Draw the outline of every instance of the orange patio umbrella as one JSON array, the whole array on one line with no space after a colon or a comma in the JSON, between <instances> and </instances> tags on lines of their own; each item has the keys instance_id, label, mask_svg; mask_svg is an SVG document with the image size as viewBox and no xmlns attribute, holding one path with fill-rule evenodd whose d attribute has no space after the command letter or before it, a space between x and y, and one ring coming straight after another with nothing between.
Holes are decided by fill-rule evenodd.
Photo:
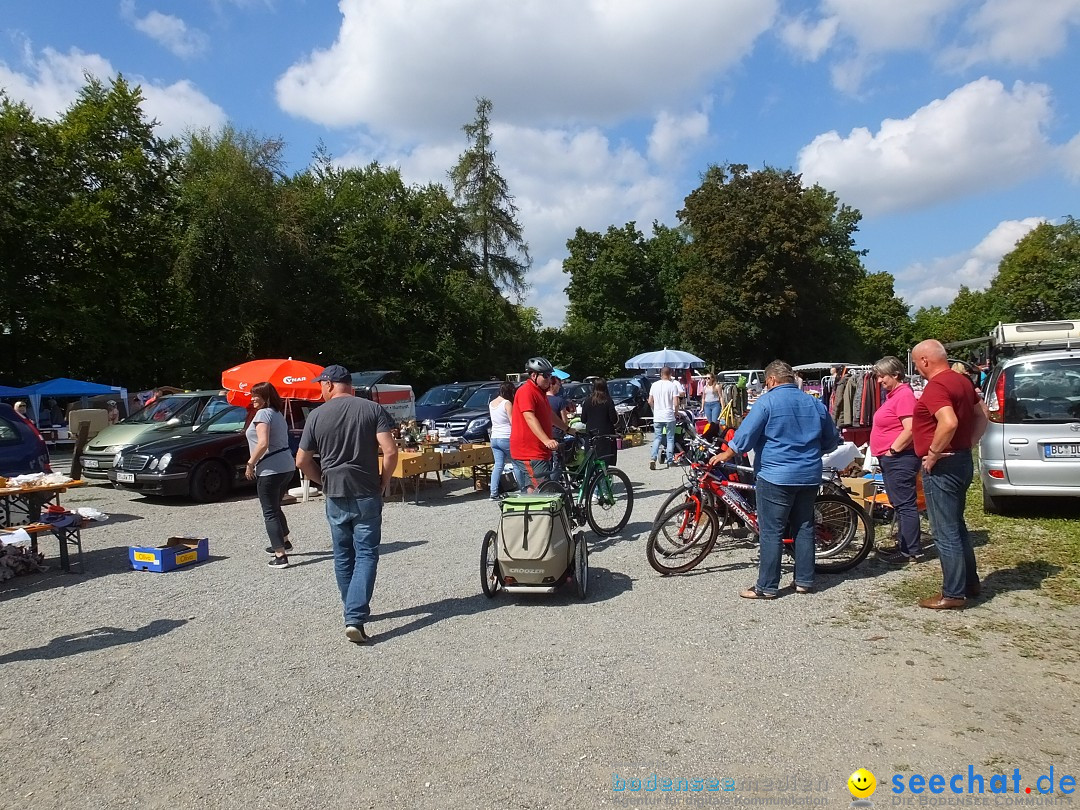
<instances>
[{"instance_id":1,"label":"orange patio umbrella","mask_svg":"<svg viewBox=\"0 0 1080 810\"><path fill-rule=\"evenodd\" d=\"M252 360L222 371L222 386L227 392L227 399L232 405L248 406L251 400L250 388L260 382L269 382L274 386L283 399L299 399L313 401L321 399L321 387L313 379L324 370L324 366L288 358Z\"/></svg>"}]
</instances>

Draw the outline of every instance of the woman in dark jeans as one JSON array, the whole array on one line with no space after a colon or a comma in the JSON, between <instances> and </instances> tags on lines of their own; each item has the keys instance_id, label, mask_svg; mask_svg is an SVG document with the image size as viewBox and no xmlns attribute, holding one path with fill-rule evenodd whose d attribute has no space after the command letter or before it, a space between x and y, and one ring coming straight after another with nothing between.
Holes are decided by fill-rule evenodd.
<instances>
[{"instance_id":1,"label":"woman in dark jeans","mask_svg":"<svg viewBox=\"0 0 1080 810\"><path fill-rule=\"evenodd\" d=\"M895 512L899 530L899 541L896 548L879 552L878 557L888 563L900 565L919 562L921 553L921 529L917 503L917 479L921 463L912 446L912 417L916 401L912 388L906 381L906 371L903 363L895 356L885 356L874 365L873 370L887 394L886 400L874 414L870 440L870 453L878 459L886 493Z\"/></svg>"},{"instance_id":2,"label":"woman in dark jeans","mask_svg":"<svg viewBox=\"0 0 1080 810\"><path fill-rule=\"evenodd\" d=\"M295 474L295 461L290 449L287 423L283 415L284 403L272 383L260 382L251 388L252 403L255 413L245 433L250 450L245 473L248 480L255 480L266 529L271 544L266 551L274 556L268 564L271 568L281 569L289 567L287 552L292 549L287 521L281 507L281 501L290 482Z\"/></svg>"},{"instance_id":3,"label":"woman in dark jeans","mask_svg":"<svg viewBox=\"0 0 1080 810\"><path fill-rule=\"evenodd\" d=\"M600 378L594 382L592 391L582 404L580 415L587 428L589 437L602 436L607 437L597 441L597 457L614 466L617 459L617 446L614 436L618 422L618 418L613 401L609 393L606 380Z\"/></svg>"}]
</instances>

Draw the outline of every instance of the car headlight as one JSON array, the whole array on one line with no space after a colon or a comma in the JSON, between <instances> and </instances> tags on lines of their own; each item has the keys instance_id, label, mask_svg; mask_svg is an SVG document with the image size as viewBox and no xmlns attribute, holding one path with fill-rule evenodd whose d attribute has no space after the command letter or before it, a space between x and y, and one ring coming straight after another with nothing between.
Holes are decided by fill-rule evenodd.
<instances>
[{"instance_id":1,"label":"car headlight","mask_svg":"<svg viewBox=\"0 0 1080 810\"><path fill-rule=\"evenodd\" d=\"M472 420L467 426L466 431L471 433L488 429L491 423L490 417L482 417Z\"/></svg>"},{"instance_id":2,"label":"car headlight","mask_svg":"<svg viewBox=\"0 0 1080 810\"><path fill-rule=\"evenodd\" d=\"M158 462L157 469L163 472L170 463L172 459L171 453L166 453L161 456Z\"/></svg>"},{"instance_id":3,"label":"car headlight","mask_svg":"<svg viewBox=\"0 0 1080 810\"><path fill-rule=\"evenodd\" d=\"M117 450L113 458L113 466L117 468L121 466L122 458L122 450Z\"/></svg>"}]
</instances>

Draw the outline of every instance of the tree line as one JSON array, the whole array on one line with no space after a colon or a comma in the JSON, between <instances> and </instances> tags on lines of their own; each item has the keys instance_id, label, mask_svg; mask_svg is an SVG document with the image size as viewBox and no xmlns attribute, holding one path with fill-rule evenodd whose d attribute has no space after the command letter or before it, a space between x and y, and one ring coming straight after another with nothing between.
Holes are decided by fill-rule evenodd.
<instances>
[{"instance_id":1,"label":"tree line","mask_svg":"<svg viewBox=\"0 0 1080 810\"><path fill-rule=\"evenodd\" d=\"M121 77L106 84L90 78L73 105L53 121L0 94L0 380L15 386L61 375L139 388L165 383L194 387L218 385L221 369L255 357L289 356L361 369L396 368L419 389L441 381L487 377L520 370L527 356L545 354L577 376L621 373L626 357L665 345L691 350L720 367L762 363L778 355L797 363L825 358L864 360L902 351L918 337L975 337L995 322L1035 312L1058 318L1080 315L1077 222L1039 226L1006 258L990 290L961 292L949 307L910 311L894 291L891 275L867 272L855 240L860 214L817 185L806 189L792 171L712 165L686 200L675 228L654 223L648 236L632 222L597 233L578 228L568 242L566 324L545 329L523 295L530 259L512 196L498 169L490 138L491 101L478 99L475 120L464 127L469 145L443 184L407 185L393 167L340 168L320 146L306 170L285 172L282 141L231 128L162 139L142 111L142 92Z\"/></svg>"}]
</instances>

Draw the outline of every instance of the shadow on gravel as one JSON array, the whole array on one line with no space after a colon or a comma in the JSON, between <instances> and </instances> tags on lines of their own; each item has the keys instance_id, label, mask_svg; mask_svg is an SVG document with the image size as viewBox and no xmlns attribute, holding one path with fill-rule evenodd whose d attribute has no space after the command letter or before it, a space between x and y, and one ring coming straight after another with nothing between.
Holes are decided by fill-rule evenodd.
<instances>
[{"instance_id":1,"label":"shadow on gravel","mask_svg":"<svg viewBox=\"0 0 1080 810\"><path fill-rule=\"evenodd\" d=\"M422 630L442 620L471 615L523 603L539 607L562 607L583 602L575 596L573 582L567 582L552 594L524 595L512 595L501 592L491 599L479 593L472 596L448 598L410 608L372 615L368 621L372 623L412 617L412 621L390 630L373 635L371 644L384 643L405 635ZM630 576L589 565L589 593L585 603L606 601L633 589Z\"/></svg>"},{"instance_id":2,"label":"shadow on gravel","mask_svg":"<svg viewBox=\"0 0 1080 810\"><path fill-rule=\"evenodd\" d=\"M1011 591L1032 590L1040 590L1043 580L1058 574L1063 569L1059 566L1044 560L1022 562L1012 568L995 570L981 580L982 590L980 596L968 602L987 602L997 594Z\"/></svg>"},{"instance_id":3,"label":"shadow on gravel","mask_svg":"<svg viewBox=\"0 0 1080 810\"><path fill-rule=\"evenodd\" d=\"M0 665L18 661L57 659L85 652L94 651L122 645L144 641L167 633L187 623L188 619L157 619L142 627L131 630L112 627L100 627L82 632L57 637L45 645L0 655Z\"/></svg>"},{"instance_id":4,"label":"shadow on gravel","mask_svg":"<svg viewBox=\"0 0 1080 810\"><path fill-rule=\"evenodd\" d=\"M651 522L644 520L629 523L616 535L609 537L601 537L597 540L589 542L589 553L598 553L621 543L646 540L651 529ZM590 532L589 537L597 537L594 533Z\"/></svg>"}]
</instances>

